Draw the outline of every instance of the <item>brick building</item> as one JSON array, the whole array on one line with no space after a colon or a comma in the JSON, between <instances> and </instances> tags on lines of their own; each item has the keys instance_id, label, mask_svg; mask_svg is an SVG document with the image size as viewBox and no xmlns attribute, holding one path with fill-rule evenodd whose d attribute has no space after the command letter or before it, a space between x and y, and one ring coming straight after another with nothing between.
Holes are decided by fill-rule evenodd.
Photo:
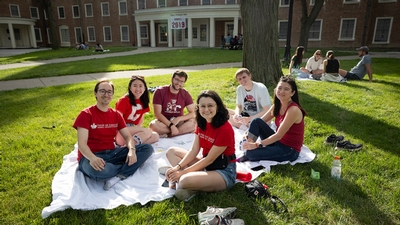
<instances>
[{"instance_id":1,"label":"brick building","mask_svg":"<svg viewBox=\"0 0 400 225\"><path fill-rule=\"evenodd\" d=\"M57 31L61 46L66 47L72 47L82 42L87 42L92 46L99 42L104 46L147 46L156 47L160 46L219 47L221 36L229 33L235 35L242 33L240 10L240 0L72 0L66 1L52 0L53 10ZM400 36L396 31L400 26L400 18L398 14L400 7L398 0L335 0L326 1L310 30L308 47L326 47L335 48L359 46L363 43L371 48L400 48ZM0 5L0 48L32 48L50 46L49 31L49 22L43 9L36 0L1 0ZM278 23L279 35L279 42L281 47L285 46L288 24L289 0L279 0L279 19ZM291 45L296 46L299 38L301 11L301 0L294 0ZM315 0L307 0L310 12ZM245 40L247 34L243 34Z\"/></svg>"}]
</instances>

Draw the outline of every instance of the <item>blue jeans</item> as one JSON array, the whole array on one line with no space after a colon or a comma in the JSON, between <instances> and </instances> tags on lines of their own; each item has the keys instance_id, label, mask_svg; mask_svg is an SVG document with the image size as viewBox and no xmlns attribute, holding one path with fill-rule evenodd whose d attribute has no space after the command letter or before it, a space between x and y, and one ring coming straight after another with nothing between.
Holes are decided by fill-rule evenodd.
<instances>
[{"instance_id":1,"label":"blue jeans","mask_svg":"<svg viewBox=\"0 0 400 225\"><path fill-rule=\"evenodd\" d=\"M271 144L264 147L246 151L245 156L251 161L268 160L281 162L284 161L294 161L298 158L299 154L296 150L277 141L277 142ZM248 137L256 141L259 136L262 140L267 138L275 133L268 124L264 122L261 118L254 118L250 123L248 131Z\"/></svg>"},{"instance_id":2,"label":"blue jeans","mask_svg":"<svg viewBox=\"0 0 400 225\"><path fill-rule=\"evenodd\" d=\"M117 147L112 150L106 150L101 152L93 153L98 157L103 159L106 163L105 168L101 171L96 170L90 165L90 161L86 158L82 157L79 162L79 170L87 176L93 179L98 180L107 179L116 176L121 177L119 178L124 179L135 173L138 168L151 156L154 150L152 146L148 144L141 144L136 146L136 150L137 162L128 167L128 163L125 163L127 155L130 150L126 147Z\"/></svg>"}]
</instances>

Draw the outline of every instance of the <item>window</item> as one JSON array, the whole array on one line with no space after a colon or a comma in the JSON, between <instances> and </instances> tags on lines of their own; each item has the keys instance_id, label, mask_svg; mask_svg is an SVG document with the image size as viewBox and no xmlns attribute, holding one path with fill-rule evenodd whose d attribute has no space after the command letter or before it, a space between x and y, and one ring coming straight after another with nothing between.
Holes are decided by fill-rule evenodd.
<instances>
[{"instance_id":1,"label":"window","mask_svg":"<svg viewBox=\"0 0 400 225\"><path fill-rule=\"evenodd\" d=\"M82 31L80 27L75 27L75 37L76 43L81 43L83 42Z\"/></svg>"},{"instance_id":2,"label":"window","mask_svg":"<svg viewBox=\"0 0 400 225\"><path fill-rule=\"evenodd\" d=\"M182 40L182 29L178 29L174 31L176 31L176 41L181 42Z\"/></svg>"},{"instance_id":3,"label":"window","mask_svg":"<svg viewBox=\"0 0 400 225\"><path fill-rule=\"evenodd\" d=\"M351 4L358 3L361 1L359 0L344 0L344 4Z\"/></svg>"},{"instance_id":4,"label":"window","mask_svg":"<svg viewBox=\"0 0 400 225\"><path fill-rule=\"evenodd\" d=\"M78 5L74 5L72 6L73 18L79 18L80 17L80 13L79 6Z\"/></svg>"},{"instance_id":5,"label":"window","mask_svg":"<svg viewBox=\"0 0 400 225\"><path fill-rule=\"evenodd\" d=\"M53 43L51 42L50 33L50 28L46 28L48 43L49 44Z\"/></svg>"},{"instance_id":6,"label":"window","mask_svg":"<svg viewBox=\"0 0 400 225\"><path fill-rule=\"evenodd\" d=\"M126 1L120 1L119 4L119 15L127 15L127 5Z\"/></svg>"},{"instance_id":7,"label":"window","mask_svg":"<svg viewBox=\"0 0 400 225\"><path fill-rule=\"evenodd\" d=\"M166 7L166 0L158 0L158 7Z\"/></svg>"},{"instance_id":8,"label":"window","mask_svg":"<svg viewBox=\"0 0 400 225\"><path fill-rule=\"evenodd\" d=\"M58 18L61 19L65 19L65 14L64 7L62 6L57 7L58 9Z\"/></svg>"},{"instance_id":9,"label":"window","mask_svg":"<svg viewBox=\"0 0 400 225\"><path fill-rule=\"evenodd\" d=\"M95 42L96 40L95 32L95 28L93 27L87 27L88 41L91 42Z\"/></svg>"},{"instance_id":10,"label":"window","mask_svg":"<svg viewBox=\"0 0 400 225\"><path fill-rule=\"evenodd\" d=\"M197 27L193 27L192 30L193 39L197 39L198 37L197 31Z\"/></svg>"},{"instance_id":11,"label":"window","mask_svg":"<svg viewBox=\"0 0 400 225\"><path fill-rule=\"evenodd\" d=\"M69 32L68 28L63 28L67 26L62 26L64 27L60 28L60 32L61 40L62 43L68 43L69 45L70 41Z\"/></svg>"},{"instance_id":12,"label":"window","mask_svg":"<svg viewBox=\"0 0 400 225\"><path fill-rule=\"evenodd\" d=\"M311 26L309 32L309 40L320 40L321 30L322 25L322 21L320 20L315 20L313 24Z\"/></svg>"},{"instance_id":13,"label":"window","mask_svg":"<svg viewBox=\"0 0 400 225\"><path fill-rule=\"evenodd\" d=\"M92 4L85 4L85 11L86 17L93 17L93 15Z\"/></svg>"},{"instance_id":14,"label":"window","mask_svg":"<svg viewBox=\"0 0 400 225\"><path fill-rule=\"evenodd\" d=\"M35 35L36 41L37 42L42 42L42 39L41 32L40 28L34 28Z\"/></svg>"},{"instance_id":15,"label":"window","mask_svg":"<svg viewBox=\"0 0 400 225\"><path fill-rule=\"evenodd\" d=\"M107 42L111 42L112 40L112 38L111 27L108 26L104 26L103 29L104 40Z\"/></svg>"},{"instance_id":16,"label":"window","mask_svg":"<svg viewBox=\"0 0 400 225\"><path fill-rule=\"evenodd\" d=\"M188 0L178 0L179 2L179 6L188 6Z\"/></svg>"},{"instance_id":17,"label":"window","mask_svg":"<svg viewBox=\"0 0 400 225\"><path fill-rule=\"evenodd\" d=\"M121 41L124 42L130 41L129 40L129 27L125 25L121 26L120 27L121 37Z\"/></svg>"},{"instance_id":18,"label":"window","mask_svg":"<svg viewBox=\"0 0 400 225\"><path fill-rule=\"evenodd\" d=\"M11 17L20 17L19 8L19 6L18 5L14 5L10 4L9 7L10 7L10 11Z\"/></svg>"},{"instance_id":19,"label":"window","mask_svg":"<svg viewBox=\"0 0 400 225\"><path fill-rule=\"evenodd\" d=\"M226 4L236 4L236 0L226 0Z\"/></svg>"},{"instance_id":20,"label":"window","mask_svg":"<svg viewBox=\"0 0 400 225\"><path fill-rule=\"evenodd\" d=\"M207 25L205 24L201 24L200 27L200 41L207 41Z\"/></svg>"},{"instance_id":21,"label":"window","mask_svg":"<svg viewBox=\"0 0 400 225\"><path fill-rule=\"evenodd\" d=\"M393 18L391 17L386 18L378 17L376 20L373 43L389 43L389 40L391 32L392 22Z\"/></svg>"},{"instance_id":22,"label":"window","mask_svg":"<svg viewBox=\"0 0 400 225\"><path fill-rule=\"evenodd\" d=\"M290 0L280 0L279 6L281 7L284 6L282 7L289 6Z\"/></svg>"},{"instance_id":23,"label":"window","mask_svg":"<svg viewBox=\"0 0 400 225\"><path fill-rule=\"evenodd\" d=\"M317 0L310 0L310 4L311 6L315 5L315 1ZM325 5L325 0L324 1L323 5Z\"/></svg>"},{"instance_id":24,"label":"window","mask_svg":"<svg viewBox=\"0 0 400 225\"><path fill-rule=\"evenodd\" d=\"M380 0L377 2L382 3L398 2L396 1L398 0Z\"/></svg>"},{"instance_id":25,"label":"window","mask_svg":"<svg viewBox=\"0 0 400 225\"><path fill-rule=\"evenodd\" d=\"M43 11L45 19L46 20L48 20L46 11L44 9Z\"/></svg>"},{"instance_id":26,"label":"window","mask_svg":"<svg viewBox=\"0 0 400 225\"><path fill-rule=\"evenodd\" d=\"M356 19L342 19L341 24L339 40L354 40L356 24Z\"/></svg>"},{"instance_id":27,"label":"window","mask_svg":"<svg viewBox=\"0 0 400 225\"><path fill-rule=\"evenodd\" d=\"M21 36L20 29L16 28L17 29L12 29L14 30L14 34L15 40L21 40Z\"/></svg>"},{"instance_id":28,"label":"window","mask_svg":"<svg viewBox=\"0 0 400 225\"><path fill-rule=\"evenodd\" d=\"M287 39L288 25L288 21L279 21L278 24L278 39L281 40L285 40Z\"/></svg>"},{"instance_id":29,"label":"window","mask_svg":"<svg viewBox=\"0 0 400 225\"><path fill-rule=\"evenodd\" d=\"M35 19L39 19L39 17L38 8L36 7L30 7L30 10L31 18Z\"/></svg>"},{"instance_id":30,"label":"window","mask_svg":"<svg viewBox=\"0 0 400 225\"><path fill-rule=\"evenodd\" d=\"M167 35L168 37L167 29L167 25L162 24L164 25L159 25L159 42L162 43L166 43L167 41Z\"/></svg>"},{"instance_id":31,"label":"window","mask_svg":"<svg viewBox=\"0 0 400 225\"><path fill-rule=\"evenodd\" d=\"M147 25L141 25L140 28L140 33L141 39L148 39L148 29Z\"/></svg>"},{"instance_id":32,"label":"window","mask_svg":"<svg viewBox=\"0 0 400 225\"><path fill-rule=\"evenodd\" d=\"M137 0L137 3L138 9L146 9L146 1L144 0Z\"/></svg>"},{"instance_id":33,"label":"window","mask_svg":"<svg viewBox=\"0 0 400 225\"><path fill-rule=\"evenodd\" d=\"M107 2L103 3L101 3L102 16L108 16L110 15L109 8L109 3Z\"/></svg>"},{"instance_id":34,"label":"window","mask_svg":"<svg viewBox=\"0 0 400 225\"><path fill-rule=\"evenodd\" d=\"M202 5L211 5L211 3L212 5L211 0L202 0Z\"/></svg>"}]
</instances>

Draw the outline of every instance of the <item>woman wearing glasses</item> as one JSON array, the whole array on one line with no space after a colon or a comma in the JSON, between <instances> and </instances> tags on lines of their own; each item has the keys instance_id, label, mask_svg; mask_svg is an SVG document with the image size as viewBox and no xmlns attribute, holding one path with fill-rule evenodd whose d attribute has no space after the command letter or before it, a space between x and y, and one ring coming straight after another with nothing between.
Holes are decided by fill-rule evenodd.
<instances>
[{"instance_id":1,"label":"woman wearing glasses","mask_svg":"<svg viewBox=\"0 0 400 225\"><path fill-rule=\"evenodd\" d=\"M189 151L178 147L172 147L168 149L166 155L168 160L173 167L165 167L163 172L162 167L158 169L161 174L167 169L165 173L167 180L171 182L178 182L178 188L175 195L178 199L187 201L198 191L214 192L224 190L231 187L235 184L236 175L235 146L234 132L232 127L229 122L229 113L218 94L214 91L208 90L200 93L197 99L197 106L195 111L197 124L193 144ZM197 156L202 149L201 157Z\"/></svg>"},{"instance_id":2,"label":"woman wearing glasses","mask_svg":"<svg viewBox=\"0 0 400 225\"><path fill-rule=\"evenodd\" d=\"M119 99L116 104L116 108L122 115L133 138L137 144L151 144L156 142L160 139L158 133L154 132L147 128L142 127L144 119L144 114L150 111L149 104L149 93L148 88L143 76L133 75L130 80L128 87L128 93ZM119 134L117 134L116 139L116 143L121 146L124 146L125 144L124 138Z\"/></svg>"},{"instance_id":3,"label":"woman wearing glasses","mask_svg":"<svg viewBox=\"0 0 400 225\"><path fill-rule=\"evenodd\" d=\"M321 50L316 50L312 57L309 58L306 64L306 66L305 68L310 75L315 79L320 80L321 77L323 73L324 72L322 68L323 66L323 59Z\"/></svg>"}]
</instances>

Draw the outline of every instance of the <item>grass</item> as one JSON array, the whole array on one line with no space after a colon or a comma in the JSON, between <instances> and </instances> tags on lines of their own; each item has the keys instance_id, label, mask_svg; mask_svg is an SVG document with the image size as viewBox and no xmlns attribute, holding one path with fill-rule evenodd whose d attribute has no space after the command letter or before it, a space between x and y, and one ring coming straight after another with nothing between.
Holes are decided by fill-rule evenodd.
<instances>
[{"instance_id":1,"label":"grass","mask_svg":"<svg viewBox=\"0 0 400 225\"><path fill-rule=\"evenodd\" d=\"M151 202L143 206L137 204L129 206L121 206L112 210L100 210L83 211L70 209L52 214L49 218L42 220L40 211L51 203L51 183L55 174L60 168L63 156L71 152L76 141L76 131L71 127L80 110L95 103L92 93L94 82L89 82L62 86L0 92L0 118L0 127L2 131L0 138L0 199L1 224L197 224L197 216L191 216L205 210L208 205L223 207L236 206L239 210L238 217L244 219L247 225L276 224L400 224L400 214L398 207L400 196L400 145L397 140L400 133L399 107L400 85L400 59L373 59L374 83L353 81L343 84L322 82L302 81L298 82L301 103L307 112L306 122L305 143L317 156L313 162L305 164L273 166L270 173L261 175L258 179L270 187L271 193L280 197L286 202L289 208L289 214L276 214L267 200L257 200L249 198L244 194L244 184L236 184L232 189L216 193L202 193L187 203L181 202L173 198L158 202ZM190 73L186 88L195 98L200 91L206 89L217 90L228 107L233 108L235 104L235 89L237 84L233 78L235 68ZM360 152L335 151L332 147L323 144L324 138L332 133L343 135L352 142L365 144ZM340 155L342 159L342 179L338 182L329 177L333 155ZM149 87L170 83L170 75L146 77ZM128 79L115 79L116 92L112 104L125 92ZM321 173L321 180L315 180L310 178L311 168ZM344 68L350 68L357 60L341 61ZM151 113L146 116L145 125L154 117ZM42 126L52 126L56 129L43 129ZM274 87L268 87L271 95Z\"/></svg>"}]
</instances>

